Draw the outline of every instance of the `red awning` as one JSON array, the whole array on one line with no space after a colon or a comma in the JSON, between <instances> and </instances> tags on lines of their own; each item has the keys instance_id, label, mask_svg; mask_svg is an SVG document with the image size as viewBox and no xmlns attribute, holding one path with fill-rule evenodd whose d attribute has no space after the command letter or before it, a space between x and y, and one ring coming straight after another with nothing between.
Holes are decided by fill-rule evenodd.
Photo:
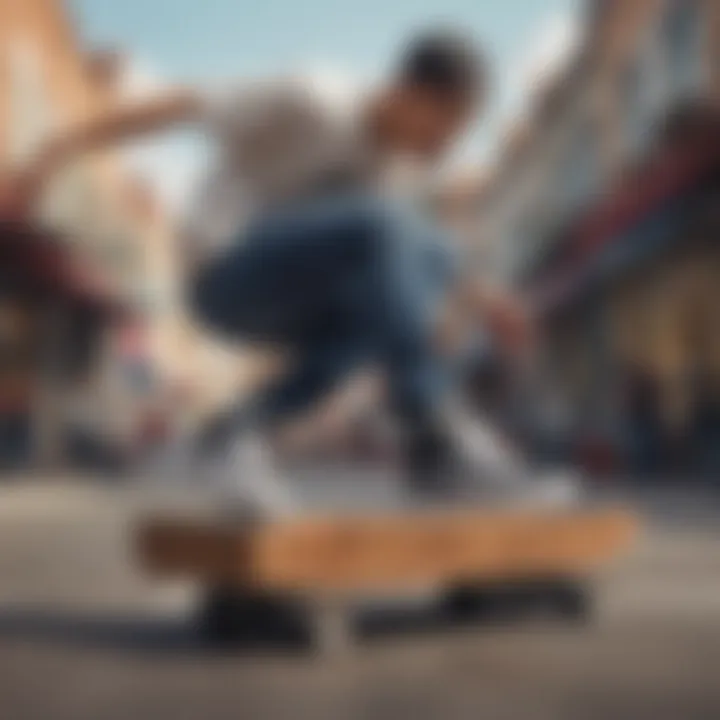
<instances>
[{"instance_id":1,"label":"red awning","mask_svg":"<svg viewBox=\"0 0 720 720\"><path fill-rule=\"evenodd\" d=\"M686 152L681 148L666 152L633 175L627 177L617 190L587 214L575 230L572 255L577 260L586 257L621 233L649 211L687 189L709 172L717 169L720 165L720 147L711 147L704 151Z\"/></svg>"},{"instance_id":2,"label":"red awning","mask_svg":"<svg viewBox=\"0 0 720 720\"><path fill-rule=\"evenodd\" d=\"M0 263L5 270L10 270L12 277L29 289L67 299L80 305L109 315L124 314L128 311L117 293L113 291L109 282L80 258L70 252L55 235L25 222L11 219L0 219Z\"/></svg>"},{"instance_id":3,"label":"red awning","mask_svg":"<svg viewBox=\"0 0 720 720\"><path fill-rule=\"evenodd\" d=\"M663 150L642 167L627 176L597 204L586 212L567 234L564 242L565 248L556 262L531 283L530 293L536 305L542 310L554 309L572 297L601 250L653 212L673 199L693 190L720 170L720 143L670 147Z\"/></svg>"}]
</instances>

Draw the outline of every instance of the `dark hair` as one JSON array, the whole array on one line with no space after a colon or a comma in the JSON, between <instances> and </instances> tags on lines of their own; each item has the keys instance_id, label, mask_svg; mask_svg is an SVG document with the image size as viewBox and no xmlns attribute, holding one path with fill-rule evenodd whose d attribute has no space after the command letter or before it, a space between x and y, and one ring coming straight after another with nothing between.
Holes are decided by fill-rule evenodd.
<instances>
[{"instance_id":1,"label":"dark hair","mask_svg":"<svg viewBox=\"0 0 720 720\"><path fill-rule=\"evenodd\" d=\"M485 63L479 47L464 34L450 30L435 30L415 36L410 42L401 59L398 76L401 82L426 87L444 95L474 97L481 94L485 89Z\"/></svg>"}]
</instances>

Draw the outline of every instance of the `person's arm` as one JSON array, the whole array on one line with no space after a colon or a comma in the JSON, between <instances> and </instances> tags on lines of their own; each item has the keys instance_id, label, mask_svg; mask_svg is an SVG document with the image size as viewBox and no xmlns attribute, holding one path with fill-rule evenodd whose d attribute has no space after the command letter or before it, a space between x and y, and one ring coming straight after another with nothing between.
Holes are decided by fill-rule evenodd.
<instances>
[{"instance_id":1,"label":"person's arm","mask_svg":"<svg viewBox=\"0 0 720 720\"><path fill-rule=\"evenodd\" d=\"M174 126L199 119L203 112L203 104L199 95L191 91L180 90L134 105L119 108L114 112L87 121L49 138L41 147L33 159L23 168L8 180L11 189L5 188L5 201L17 211L31 207L51 176L69 162L85 153L171 129Z\"/></svg>"},{"instance_id":2,"label":"person's arm","mask_svg":"<svg viewBox=\"0 0 720 720\"><path fill-rule=\"evenodd\" d=\"M491 336L496 340L505 351L516 353L525 350L533 341L533 330L529 312L520 299L509 292L478 281L465 282L460 294L460 303L470 318L482 323Z\"/></svg>"}]
</instances>

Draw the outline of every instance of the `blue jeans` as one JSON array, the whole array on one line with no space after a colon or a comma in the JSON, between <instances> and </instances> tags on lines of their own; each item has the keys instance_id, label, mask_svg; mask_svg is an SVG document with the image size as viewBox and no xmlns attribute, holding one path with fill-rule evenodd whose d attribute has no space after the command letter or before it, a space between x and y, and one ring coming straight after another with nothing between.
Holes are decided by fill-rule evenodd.
<instances>
[{"instance_id":1,"label":"blue jeans","mask_svg":"<svg viewBox=\"0 0 720 720\"><path fill-rule=\"evenodd\" d=\"M404 418L422 422L434 414L444 388L446 371L433 345L434 316L452 275L449 245L432 224L416 213L369 196L327 198L293 205L258 220L230 248L201 271L194 284L191 301L200 320L210 328L234 340L273 344L293 350L297 361L291 371L247 405L266 422L277 422L304 410L327 395L346 375L364 363L376 363L386 371L393 407Z\"/></svg>"}]
</instances>

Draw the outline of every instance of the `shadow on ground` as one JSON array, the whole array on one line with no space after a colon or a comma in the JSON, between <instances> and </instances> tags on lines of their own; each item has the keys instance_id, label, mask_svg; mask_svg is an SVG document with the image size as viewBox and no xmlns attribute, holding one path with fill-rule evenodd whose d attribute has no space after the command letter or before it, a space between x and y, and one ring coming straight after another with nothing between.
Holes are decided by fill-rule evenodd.
<instances>
[{"instance_id":1,"label":"shadow on ground","mask_svg":"<svg viewBox=\"0 0 720 720\"><path fill-rule=\"evenodd\" d=\"M313 615L304 604L265 599L241 613L235 612L229 625L226 618L220 623L207 604L193 617L126 614L95 614L66 611L46 607L10 606L0 607L0 641L39 642L126 652L169 654L202 654L230 651L234 653L272 652L303 654L314 649ZM502 587L481 590L460 588L435 601L410 606L368 607L348 611L348 625L351 639L360 643L373 643L400 637L439 635L477 628L522 624L535 621L585 621L589 613L588 599L581 588L554 585L529 588L524 586Z\"/></svg>"}]
</instances>

